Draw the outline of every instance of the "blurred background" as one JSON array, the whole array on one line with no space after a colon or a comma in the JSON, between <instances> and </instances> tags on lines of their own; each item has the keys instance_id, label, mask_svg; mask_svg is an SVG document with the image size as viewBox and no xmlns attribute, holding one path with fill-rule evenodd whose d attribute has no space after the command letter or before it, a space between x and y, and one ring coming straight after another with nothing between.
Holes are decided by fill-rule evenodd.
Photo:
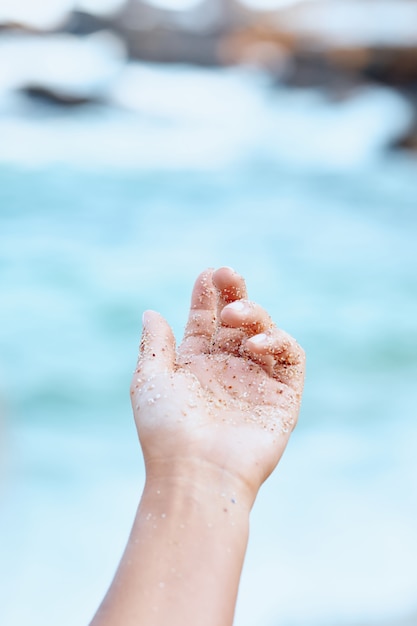
<instances>
[{"instance_id":1,"label":"blurred background","mask_svg":"<svg viewBox=\"0 0 417 626\"><path fill-rule=\"evenodd\" d=\"M207 266L231 265L246 276L251 297L266 306L280 326L295 336L308 352L308 374L300 422L278 471L263 488L253 513L251 537L237 607L236 626L417 626L417 597L417 2L410 0L147 0L0 0L0 623L5 626L86 626L103 597L125 545L145 477L127 391L136 360L142 310L154 307L169 319L180 339L194 277Z\"/></svg>"}]
</instances>

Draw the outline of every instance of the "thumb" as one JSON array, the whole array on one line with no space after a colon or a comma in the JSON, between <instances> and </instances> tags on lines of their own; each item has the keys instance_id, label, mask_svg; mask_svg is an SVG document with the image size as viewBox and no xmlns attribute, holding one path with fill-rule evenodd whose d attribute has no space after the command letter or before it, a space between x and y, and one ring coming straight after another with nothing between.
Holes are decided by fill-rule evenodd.
<instances>
[{"instance_id":1,"label":"thumb","mask_svg":"<svg viewBox=\"0 0 417 626\"><path fill-rule=\"evenodd\" d=\"M148 310L144 312L142 320L143 326L138 365L138 369L145 377L150 377L160 372L168 371L172 371L175 363L176 352L175 345L175 339L171 328L165 319L158 313L152 310Z\"/></svg>"}]
</instances>

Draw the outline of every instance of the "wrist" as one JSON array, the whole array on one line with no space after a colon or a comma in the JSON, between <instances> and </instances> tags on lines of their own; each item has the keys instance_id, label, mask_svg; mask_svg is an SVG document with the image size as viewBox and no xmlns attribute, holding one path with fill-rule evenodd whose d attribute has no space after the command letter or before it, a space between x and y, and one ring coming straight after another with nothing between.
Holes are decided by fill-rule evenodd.
<instances>
[{"instance_id":1,"label":"wrist","mask_svg":"<svg viewBox=\"0 0 417 626\"><path fill-rule=\"evenodd\" d=\"M180 500L188 502L189 506L200 508L211 508L218 509L225 513L232 513L248 517L256 496L251 486L239 477L232 474L226 469L199 458L186 459L159 459L146 462L146 478L144 494L162 503L168 500Z\"/></svg>"}]
</instances>

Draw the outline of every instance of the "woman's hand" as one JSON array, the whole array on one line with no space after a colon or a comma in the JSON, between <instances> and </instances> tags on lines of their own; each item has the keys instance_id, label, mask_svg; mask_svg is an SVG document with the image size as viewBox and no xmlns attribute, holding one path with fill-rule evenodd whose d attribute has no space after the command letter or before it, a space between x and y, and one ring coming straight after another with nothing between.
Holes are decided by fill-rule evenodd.
<instances>
[{"instance_id":1,"label":"woman's hand","mask_svg":"<svg viewBox=\"0 0 417 626\"><path fill-rule=\"evenodd\" d=\"M262 483L273 470L280 459L297 420L303 386L305 361L304 352L294 339L277 327L263 308L248 299L244 279L228 267L216 271L206 270L197 278L193 292L189 317L182 343L176 351L173 333L167 322L156 312L145 311L143 332L139 360L131 385L132 406L143 451L148 478L159 480L167 476L195 475L199 481L212 471L230 477L234 492L245 493L251 506Z\"/></svg>"}]
</instances>

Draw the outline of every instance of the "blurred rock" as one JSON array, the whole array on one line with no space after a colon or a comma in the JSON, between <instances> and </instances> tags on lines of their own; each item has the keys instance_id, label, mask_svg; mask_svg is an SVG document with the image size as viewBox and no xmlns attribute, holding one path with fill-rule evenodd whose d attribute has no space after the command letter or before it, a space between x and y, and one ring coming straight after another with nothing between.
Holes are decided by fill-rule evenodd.
<instances>
[{"instance_id":1,"label":"blurred rock","mask_svg":"<svg viewBox=\"0 0 417 626\"><path fill-rule=\"evenodd\" d=\"M250 28L230 33L228 45L235 53L235 61L245 57L247 49L260 42L276 47L280 55L284 49L291 60L286 66L285 83L298 86L310 86L337 87L372 81L397 87L405 87L417 84L417 2L412 0L317 0L275 11L256 14Z\"/></svg>"},{"instance_id":2,"label":"blurred rock","mask_svg":"<svg viewBox=\"0 0 417 626\"><path fill-rule=\"evenodd\" d=\"M329 97L335 99L346 98L361 85L372 83L391 87L399 91L414 109L414 119L408 131L395 142L395 146L410 149L417 149L417 3L413 0L314 0L278 10L261 13L254 13L252 22L248 28L234 29L221 44L225 62L244 63L253 61L268 71L282 84L297 87L318 87L326 91Z\"/></svg>"},{"instance_id":3,"label":"blurred rock","mask_svg":"<svg viewBox=\"0 0 417 626\"><path fill-rule=\"evenodd\" d=\"M414 119L405 132L401 133L397 139L391 143L391 149L397 149L417 151L417 98L410 100L413 106L414 114ZM417 624L417 619L415 623Z\"/></svg>"},{"instance_id":4,"label":"blurred rock","mask_svg":"<svg viewBox=\"0 0 417 626\"><path fill-rule=\"evenodd\" d=\"M63 91L57 89L45 87L41 85L30 85L30 84L21 88L21 92L28 97L42 103L66 106L77 106L95 102L101 102L101 99L93 95L85 95L83 96L70 93L65 90Z\"/></svg>"},{"instance_id":5,"label":"blurred rock","mask_svg":"<svg viewBox=\"0 0 417 626\"><path fill-rule=\"evenodd\" d=\"M401 149L408 150L417 151L417 123L415 123L408 133L403 137L401 137L391 145L393 149ZM415 626L415 624L412 625Z\"/></svg>"},{"instance_id":6,"label":"blurred rock","mask_svg":"<svg viewBox=\"0 0 417 626\"><path fill-rule=\"evenodd\" d=\"M197 32L187 31L177 28L173 28L166 25L155 25L154 27L139 34L133 31L126 32L126 42L131 58L160 63L176 63L195 64L205 66L217 66L221 63L217 53L218 38L215 34L209 33L201 34Z\"/></svg>"},{"instance_id":7,"label":"blurred rock","mask_svg":"<svg viewBox=\"0 0 417 626\"><path fill-rule=\"evenodd\" d=\"M94 15L81 10L73 10L58 33L37 37L22 36L13 40L17 48L2 61L3 46L13 45L6 34L0 38L0 85L12 81L30 97L65 105L76 105L105 98L107 89L126 58L152 62L219 66L241 64L258 67L267 72L277 83L295 87L319 87L333 100L342 100L354 93L359 86L375 83L396 89L412 106L416 114L415 121L398 145L414 148L416 144L417 103L417 0L315 0L300 2L279 9L264 11L254 10L237 0L202 0L190 8L180 11L163 9L142 0L127 0L111 14Z\"/></svg>"},{"instance_id":8,"label":"blurred rock","mask_svg":"<svg viewBox=\"0 0 417 626\"><path fill-rule=\"evenodd\" d=\"M115 22L115 28L125 41L130 56L134 59L170 63L188 63L209 66L217 66L223 64L219 51L221 42L233 29L248 27L253 19L252 12L235 0L202 0L189 9L180 11L162 9L141 0L129 0L125 6L119 13Z\"/></svg>"},{"instance_id":9,"label":"blurred rock","mask_svg":"<svg viewBox=\"0 0 417 626\"><path fill-rule=\"evenodd\" d=\"M61 105L77 105L99 100L104 97L109 86L124 65L125 53L123 44L113 33L101 32L87 37L77 37L67 34L30 35L24 34L4 36L0 41L0 90L18 90L33 98Z\"/></svg>"},{"instance_id":10,"label":"blurred rock","mask_svg":"<svg viewBox=\"0 0 417 626\"><path fill-rule=\"evenodd\" d=\"M96 32L104 30L114 30L112 20L108 18L90 14L83 11L75 10L68 16L63 30L67 33L75 35L83 36L95 33Z\"/></svg>"},{"instance_id":11,"label":"blurred rock","mask_svg":"<svg viewBox=\"0 0 417 626\"><path fill-rule=\"evenodd\" d=\"M114 33L124 42L129 58L149 61L209 65L244 63L254 64L262 67L287 84L299 86L323 86L336 92L361 82L373 81L398 87L417 83L417 0L312 0L269 11L255 11L237 0L202 0L190 8L180 11L163 9L142 0L127 0L111 15L95 15L74 9L60 30L70 34L83 36L106 30Z\"/></svg>"}]
</instances>

